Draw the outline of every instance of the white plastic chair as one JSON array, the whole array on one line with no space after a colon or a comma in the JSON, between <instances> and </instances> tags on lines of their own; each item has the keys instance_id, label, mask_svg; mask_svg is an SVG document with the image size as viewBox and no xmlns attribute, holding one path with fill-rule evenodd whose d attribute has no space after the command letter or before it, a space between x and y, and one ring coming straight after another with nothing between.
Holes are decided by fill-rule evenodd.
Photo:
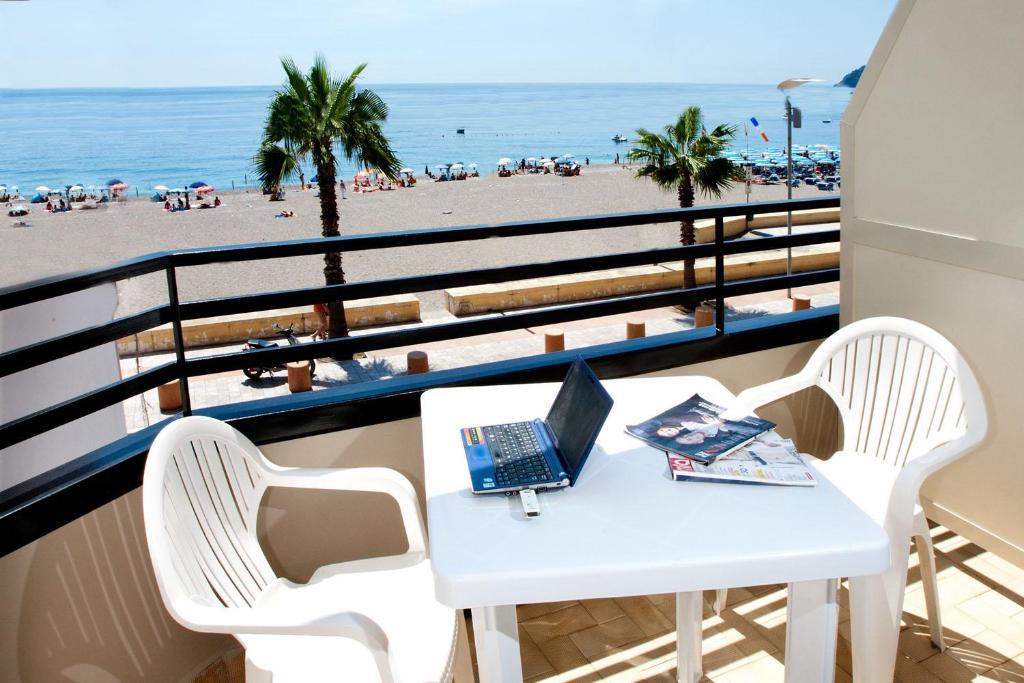
<instances>
[{"instance_id":1,"label":"white plastic chair","mask_svg":"<svg viewBox=\"0 0 1024 683\"><path fill-rule=\"evenodd\" d=\"M891 681L907 575L909 548L912 537L917 547L932 641L944 650L932 543L927 521L917 499L920 486L929 475L964 455L981 443L987 432L986 408L977 380L958 350L939 333L921 324L901 318L879 317L853 322L825 340L798 374L746 390L737 395L738 403L752 410L812 386L820 387L837 405L843 427L843 448L818 466L826 477L886 529L890 539L891 568L882 577L851 578L851 621L855 661L867 662L870 670L854 671L858 681ZM887 633L877 633L870 627L880 608L892 629ZM718 590L714 607L719 612L726 603L726 590Z\"/></svg>"},{"instance_id":2,"label":"white plastic chair","mask_svg":"<svg viewBox=\"0 0 1024 683\"><path fill-rule=\"evenodd\" d=\"M250 440L229 425L211 418L194 416L175 421L159 433L150 450L144 474L143 499L146 532L157 583L168 610L180 624L195 631L233 634L246 649L246 680L266 682L335 680L415 683L452 679L457 649L468 656L468 641L461 613L438 604L434 598L432 574L426 550L424 527L413 487L403 475L385 468L317 469L284 468L267 461ZM266 489L273 486L386 493L397 502L408 539L408 551L401 555L342 563L320 567L306 584L298 585L275 575L257 540L256 527L259 504Z\"/></svg>"}]
</instances>

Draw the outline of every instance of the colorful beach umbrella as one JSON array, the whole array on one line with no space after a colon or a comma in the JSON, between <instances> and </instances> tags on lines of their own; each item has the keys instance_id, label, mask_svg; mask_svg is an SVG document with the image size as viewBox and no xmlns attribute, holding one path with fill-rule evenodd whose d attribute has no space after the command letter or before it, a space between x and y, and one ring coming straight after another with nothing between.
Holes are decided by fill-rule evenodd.
<instances>
[{"instance_id":1,"label":"colorful beach umbrella","mask_svg":"<svg viewBox=\"0 0 1024 683\"><path fill-rule=\"evenodd\" d=\"M109 186L110 190L115 191L122 191L128 188L128 184L122 182L121 183L117 183Z\"/></svg>"},{"instance_id":2,"label":"colorful beach umbrella","mask_svg":"<svg viewBox=\"0 0 1024 683\"><path fill-rule=\"evenodd\" d=\"M118 179L111 179L107 181L106 186L111 187L115 185L125 184L122 180Z\"/></svg>"},{"instance_id":3,"label":"colorful beach umbrella","mask_svg":"<svg viewBox=\"0 0 1024 683\"><path fill-rule=\"evenodd\" d=\"M208 185L204 185L194 189L197 194L203 194L213 192L215 188Z\"/></svg>"}]
</instances>

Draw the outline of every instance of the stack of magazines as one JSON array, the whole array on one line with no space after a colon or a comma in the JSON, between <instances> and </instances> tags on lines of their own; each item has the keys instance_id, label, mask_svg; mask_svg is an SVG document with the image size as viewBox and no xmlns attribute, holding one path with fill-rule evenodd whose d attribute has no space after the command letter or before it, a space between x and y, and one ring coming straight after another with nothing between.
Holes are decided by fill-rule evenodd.
<instances>
[{"instance_id":1,"label":"stack of magazines","mask_svg":"<svg viewBox=\"0 0 1024 683\"><path fill-rule=\"evenodd\" d=\"M751 416L730 416L726 409L695 394L688 400L646 421L625 427L628 433L650 445L665 451L673 479L680 481L697 481L768 485L813 486L817 483L812 472L791 440L782 438L774 430L774 423Z\"/></svg>"}]
</instances>

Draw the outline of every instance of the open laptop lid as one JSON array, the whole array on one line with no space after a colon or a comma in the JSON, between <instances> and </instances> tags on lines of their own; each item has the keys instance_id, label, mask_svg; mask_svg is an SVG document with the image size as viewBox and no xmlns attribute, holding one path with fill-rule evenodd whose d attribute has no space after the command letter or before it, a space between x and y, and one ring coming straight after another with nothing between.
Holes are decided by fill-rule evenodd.
<instances>
[{"instance_id":1,"label":"open laptop lid","mask_svg":"<svg viewBox=\"0 0 1024 683\"><path fill-rule=\"evenodd\" d=\"M578 357L570 368L545 421L555 441L556 448L562 459L573 486L586 460L611 409L613 401L596 376L582 358Z\"/></svg>"}]
</instances>

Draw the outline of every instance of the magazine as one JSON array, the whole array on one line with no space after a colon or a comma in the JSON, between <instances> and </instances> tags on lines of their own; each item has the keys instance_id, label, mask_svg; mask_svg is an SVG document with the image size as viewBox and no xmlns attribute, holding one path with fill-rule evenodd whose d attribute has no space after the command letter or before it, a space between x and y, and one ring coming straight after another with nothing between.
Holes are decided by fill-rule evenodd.
<instances>
[{"instance_id":1,"label":"magazine","mask_svg":"<svg viewBox=\"0 0 1024 683\"><path fill-rule=\"evenodd\" d=\"M659 449L678 454L704 464L711 464L717 459L739 448L761 434L775 427L774 423L751 416L742 416L736 419L729 419L725 408L704 399L698 394L694 394L691 398L655 417L635 425L626 425L626 431L633 436Z\"/></svg>"},{"instance_id":2,"label":"magazine","mask_svg":"<svg viewBox=\"0 0 1024 683\"><path fill-rule=\"evenodd\" d=\"M748 444L711 464L707 465L667 452L672 478L679 481L697 481L762 485L813 486L818 482L791 440L782 438L773 430L759 436Z\"/></svg>"}]
</instances>

